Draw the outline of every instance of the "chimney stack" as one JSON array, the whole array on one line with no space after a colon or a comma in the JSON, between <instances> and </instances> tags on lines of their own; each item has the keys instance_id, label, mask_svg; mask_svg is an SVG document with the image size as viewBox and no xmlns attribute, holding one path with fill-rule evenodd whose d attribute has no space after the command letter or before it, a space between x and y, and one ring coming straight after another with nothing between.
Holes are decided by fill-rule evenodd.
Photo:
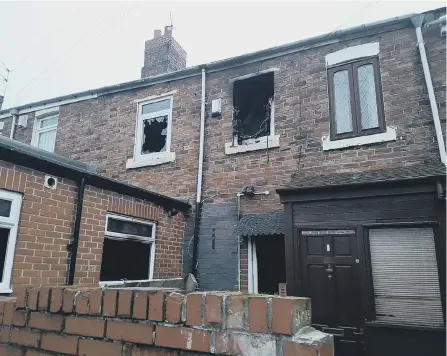
<instances>
[{"instance_id":1,"label":"chimney stack","mask_svg":"<svg viewBox=\"0 0 447 356\"><path fill-rule=\"evenodd\" d=\"M0 110L1 110L4 99L4 98L5 97L0 95Z\"/></svg>"},{"instance_id":2,"label":"chimney stack","mask_svg":"<svg viewBox=\"0 0 447 356\"><path fill-rule=\"evenodd\" d=\"M154 32L153 38L145 42L145 46L144 65L141 71L141 79L184 69L186 68L186 52L172 36L172 26L165 26L163 35L161 30L156 29Z\"/></svg>"}]
</instances>

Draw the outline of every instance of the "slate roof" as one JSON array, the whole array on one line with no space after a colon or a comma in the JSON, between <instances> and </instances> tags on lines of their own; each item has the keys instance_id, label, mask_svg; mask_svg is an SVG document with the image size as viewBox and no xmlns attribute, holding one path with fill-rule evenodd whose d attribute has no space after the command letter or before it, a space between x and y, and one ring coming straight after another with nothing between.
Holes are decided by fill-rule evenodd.
<instances>
[{"instance_id":1,"label":"slate roof","mask_svg":"<svg viewBox=\"0 0 447 356\"><path fill-rule=\"evenodd\" d=\"M441 163L430 163L426 164L420 164L409 166L384 169L359 172L352 172L333 174L329 174L313 176L294 176L287 186L276 189L279 194L286 191L314 188L334 187L341 186L361 185L382 182L386 182L419 179L434 177L445 177L446 173L446 167Z\"/></svg>"},{"instance_id":2,"label":"slate roof","mask_svg":"<svg viewBox=\"0 0 447 356\"><path fill-rule=\"evenodd\" d=\"M190 204L184 201L153 192L124 182L101 175L95 165L85 163L61 156L38 148L0 135L0 159L12 163L74 181L84 178L86 184L142 199L147 200L167 208L174 208L186 212L190 209Z\"/></svg>"},{"instance_id":3,"label":"slate roof","mask_svg":"<svg viewBox=\"0 0 447 356\"><path fill-rule=\"evenodd\" d=\"M275 211L273 212L253 214L248 214L242 217L239 222L237 226L235 231L238 236L245 236L268 235L275 235L284 233L284 211Z\"/></svg>"}]
</instances>

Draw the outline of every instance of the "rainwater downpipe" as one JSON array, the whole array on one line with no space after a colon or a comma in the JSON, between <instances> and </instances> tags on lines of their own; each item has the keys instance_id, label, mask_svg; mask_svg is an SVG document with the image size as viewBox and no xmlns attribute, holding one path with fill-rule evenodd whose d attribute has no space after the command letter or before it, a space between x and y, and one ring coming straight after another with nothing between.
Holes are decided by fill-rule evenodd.
<instances>
[{"instance_id":1,"label":"rainwater downpipe","mask_svg":"<svg viewBox=\"0 0 447 356\"><path fill-rule=\"evenodd\" d=\"M424 18L424 14L419 14L412 17L411 20L415 28L419 50L420 55L426 84L435 128L437 138L438 146L441 161L445 166L446 162L446 149L443 136L442 131L434 90L427 58L424 41L422 33L421 28Z\"/></svg>"},{"instance_id":2,"label":"rainwater downpipe","mask_svg":"<svg viewBox=\"0 0 447 356\"><path fill-rule=\"evenodd\" d=\"M81 178L78 188L77 201L75 220L74 223L73 238L71 246L71 253L69 271L68 281L68 285L73 285L74 283L76 264L79 240L79 236L81 221L83 204L85 185L85 178Z\"/></svg>"},{"instance_id":3,"label":"rainwater downpipe","mask_svg":"<svg viewBox=\"0 0 447 356\"><path fill-rule=\"evenodd\" d=\"M14 139L15 129L17 121L18 113L19 113L17 109L12 109L10 112L10 113L12 116L12 121L10 135L10 139Z\"/></svg>"},{"instance_id":4,"label":"rainwater downpipe","mask_svg":"<svg viewBox=\"0 0 447 356\"><path fill-rule=\"evenodd\" d=\"M202 204L201 200L203 173L204 140L205 112L205 80L206 75L205 68L202 68L201 73L201 106L200 129L200 139L199 150L198 165L197 188L196 195L195 218L194 226L193 245L192 269L192 273L197 279L198 263L198 254L199 232L200 217Z\"/></svg>"}]
</instances>

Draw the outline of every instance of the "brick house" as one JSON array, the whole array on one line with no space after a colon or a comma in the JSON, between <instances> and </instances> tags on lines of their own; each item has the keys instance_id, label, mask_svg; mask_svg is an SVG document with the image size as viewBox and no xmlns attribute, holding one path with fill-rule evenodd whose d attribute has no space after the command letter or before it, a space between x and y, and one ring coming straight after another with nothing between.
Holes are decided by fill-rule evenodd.
<instances>
[{"instance_id":1,"label":"brick house","mask_svg":"<svg viewBox=\"0 0 447 356\"><path fill-rule=\"evenodd\" d=\"M198 276L200 288L204 290L243 290L251 292L276 293L280 282L287 282L288 294L312 296L314 323L336 335L336 349L354 347L353 354L358 355L366 348L380 347L380 343L368 342L368 338L391 336L390 342L414 334L403 326L429 327L431 331L416 334L431 345L445 347L443 328L445 324L445 124L446 53L445 38L445 8L440 8L423 14L398 17L200 66L186 68L186 54L167 27L163 35L158 31L146 43L142 79L30 104L0 112L3 123L2 134L73 159L96 164L102 175L174 197L196 199L195 214L187 218L183 243L183 273L191 271ZM427 344L411 336L406 355L423 349ZM407 273L405 263L410 257L415 268ZM396 301L404 297L409 299L396 311ZM328 295L336 301L326 308ZM410 285L424 285L421 289L412 289ZM385 276L396 275L390 282ZM384 257L391 250L391 260ZM399 332L389 332L395 326Z\"/></svg>"},{"instance_id":2,"label":"brick house","mask_svg":"<svg viewBox=\"0 0 447 356\"><path fill-rule=\"evenodd\" d=\"M189 208L189 204L99 175L91 165L65 158L0 136L0 221L2 270L1 274L0 293L11 293L17 285L58 285L77 284L96 286L120 280L132 276L137 280L157 279L171 277L182 277L181 253L185 215ZM126 260L131 256L135 264L117 263L117 254L123 249L128 251L128 255L120 255Z\"/></svg>"}]
</instances>

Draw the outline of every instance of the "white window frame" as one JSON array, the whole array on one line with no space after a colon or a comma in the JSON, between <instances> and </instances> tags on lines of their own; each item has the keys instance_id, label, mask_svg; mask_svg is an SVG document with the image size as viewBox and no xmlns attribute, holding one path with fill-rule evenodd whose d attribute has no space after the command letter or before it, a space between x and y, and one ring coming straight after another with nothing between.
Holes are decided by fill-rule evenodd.
<instances>
[{"instance_id":1,"label":"white window frame","mask_svg":"<svg viewBox=\"0 0 447 356\"><path fill-rule=\"evenodd\" d=\"M38 117L37 114L34 122L32 138L31 143L32 146L38 147L39 138L41 133L47 132L50 131L55 130L57 136L57 130L59 122L59 112L54 112L54 115L51 115L43 117ZM42 122L49 119L54 119L52 118L57 118L57 123L48 127L42 128L40 127L41 123ZM55 144L56 142L56 138L54 141L50 152L54 152Z\"/></svg>"},{"instance_id":2,"label":"white window frame","mask_svg":"<svg viewBox=\"0 0 447 356\"><path fill-rule=\"evenodd\" d=\"M6 250L2 281L0 283L0 293L12 293L11 284L11 277L13 266L18 230L22 200L22 194L14 192L3 190L0 189L0 199L3 200L11 201L10 217L4 217L0 216L0 227L5 228L10 230L8 238L8 242Z\"/></svg>"},{"instance_id":3,"label":"white window frame","mask_svg":"<svg viewBox=\"0 0 447 356\"><path fill-rule=\"evenodd\" d=\"M155 165L175 161L175 153L171 151L172 122L173 100L173 95L164 95L150 100L140 101L137 102L137 111L135 135L134 154L133 158L129 159L126 164L126 169L147 166ZM155 118L161 116L168 116L166 144L166 150L162 152L156 152L144 154L141 154L141 149L144 135L143 132L143 121L149 119ZM141 114L143 106L149 104L158 102L170 99L170 108L147 114Z\"/></svg>"},{"instance_id":4,"label":"white window frame","mask_svg":"<svg viewBox=\"0 0 447 356\"><path fill-rule=\"evenodd\" d=\"M138 240L143 243L151 244L151 249L149 259L149 278L142 280L129 280L125 282L145 282L153 280L154 265L155 257L155 251L156 245L155 241L156 231L156 223L152 221L111 213L106 214L106 221L104 239L109 238L107 239L119 240L123 241L131 237ZM133 222L141 224L148 225L152 227L152 235L150 238L139 236L106 231L107 229L109 218L117 220ZM100 281L99 284L101 286L114 285L126 284L121 280L116 281Z\"/></svg>"},{"instance_id":5,"label":"white window frame","mask_svg":"<svg viewBox=\"0 0 447 356\"><path fill-rule=\"evenodd\" d=\"M249 237L248 242L248 293L258 293L258 265L257 260L256 243L254 238Z\"/></svg>"}]
</instances>

